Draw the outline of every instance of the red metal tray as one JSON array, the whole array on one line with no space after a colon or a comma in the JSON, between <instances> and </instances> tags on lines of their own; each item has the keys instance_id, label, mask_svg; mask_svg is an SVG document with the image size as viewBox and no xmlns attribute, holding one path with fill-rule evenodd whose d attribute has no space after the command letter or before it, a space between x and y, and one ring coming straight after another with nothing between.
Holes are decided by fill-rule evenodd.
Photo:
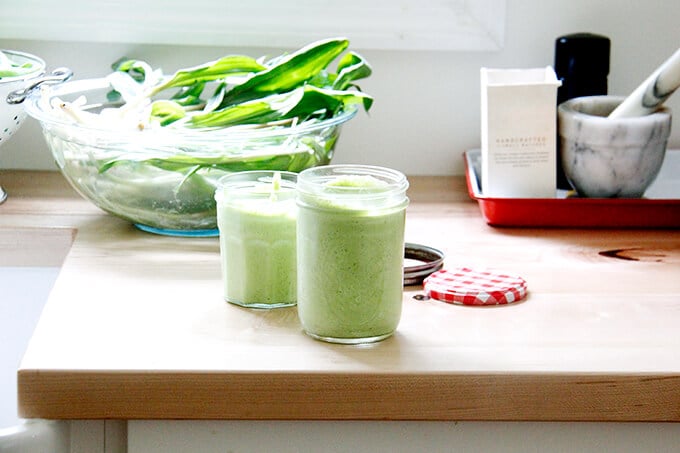
<instances>
[{"instance_id":1,"label":"red metal tray","mask_svg":"<svg viewBox=\"0 0 680 453\"><path fill-rule=\"evenodd\" d=\"M662 168L657 178L647 191L644 198L634 199L626 198L612 199L575 197L572 192L558 190L555 198L536 199L528 198L498 198L486 197L482 194L480 173L481 163L481 150L468 150L464 154L468 192L471 198L477 201L485 221L491 226L520 227L622 228L680 228L680 150L668 151Z\"/></svg>"}]
</instances>

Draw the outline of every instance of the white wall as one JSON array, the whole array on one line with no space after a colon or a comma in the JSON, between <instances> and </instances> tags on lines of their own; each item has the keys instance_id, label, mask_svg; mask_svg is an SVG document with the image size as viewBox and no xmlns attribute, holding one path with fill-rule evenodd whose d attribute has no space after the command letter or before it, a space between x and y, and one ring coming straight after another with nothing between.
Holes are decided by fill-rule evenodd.
<instances>
[{"instance_id":1,"label":"white wall","mask_svg":"<svg viewBox=\"0 0 680 453\"><path fill-rule=\"evenodd\" d=\"M609 84L611 94L627 95L653 70L680 46L680 2L669 0L568 0L507 0L506 30L504 48L498 52L374 51L358 49L374 66L374 75L360 85L377 99L369 116L361 114L345 126L334 163L349 162L389 166L411 174L461 174L463 170L461 152L467 148L479 146L479 70L482 66L504 68L536 67L552 64L554 56L554 39L563 34L586 31L604 34L612 40L611 65ZM0 47L27 51L45 58L50 69L60 66L72 67L78 78L98 77L108 73L110 64L123 55L143 59L167 72L211 60L231 52L245 52L254 56L292 49L230 49L211 47L172 46L0 40ZM0 148L0 168L56 169L36 122L30 119L12 140ZM680 126L675 119L670 147L680 147ZM680 113L680 93L669 100L668 106Z\"/></svg>"}]
</instances>

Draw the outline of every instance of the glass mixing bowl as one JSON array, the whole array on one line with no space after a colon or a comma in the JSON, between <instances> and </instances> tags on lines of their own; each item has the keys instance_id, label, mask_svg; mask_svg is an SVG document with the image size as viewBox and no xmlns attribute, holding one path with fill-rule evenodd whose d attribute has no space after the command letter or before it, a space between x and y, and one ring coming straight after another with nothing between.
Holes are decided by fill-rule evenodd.
<instances>
[{"instance_id":1,"label":"glass mixing bowl","mask_svg":"<svg viewBox=\"0 0 680 453\"><path fill-rule=\"evenodd\" d=\"M163 234L185 236L213 236L218 235L214 194L219 179L226 174L249 170L276 170L298 172L308 167L329 164L342 126L356 114L355 108L325 120L293 126L272 126L257 128L240 126L211 130L158 128L122 131L85 126L65 119L50 106L54 98L70 102L83 95L87 98L87 110L94 111L107 105L107 94L111 89L106 78L67 82L32 93L25 102L26 112L40 122L46 141L63 175L80 194L105 211L130 221L143 230Z\"/></svg>"}]
</instances>

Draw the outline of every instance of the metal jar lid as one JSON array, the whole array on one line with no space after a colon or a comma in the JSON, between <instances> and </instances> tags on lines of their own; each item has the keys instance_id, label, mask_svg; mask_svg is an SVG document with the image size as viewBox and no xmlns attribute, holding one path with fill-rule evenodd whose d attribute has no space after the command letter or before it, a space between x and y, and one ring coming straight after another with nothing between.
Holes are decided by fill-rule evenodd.
<instances>
[{"instance_id":1,"label":"metal jar lid","mask_svg":"<svg viewBox=\"0 0 680 453\"><path fill-rule=\"evenodd\" d=\"M433 273L439 270L443 267L444 253L434 248L420 244L406 243L405 248L404 258L418 261L424 263L416 265L404 267L404 286L418 285L422 283L424 279Z\"/></svg>"}]
</instances>

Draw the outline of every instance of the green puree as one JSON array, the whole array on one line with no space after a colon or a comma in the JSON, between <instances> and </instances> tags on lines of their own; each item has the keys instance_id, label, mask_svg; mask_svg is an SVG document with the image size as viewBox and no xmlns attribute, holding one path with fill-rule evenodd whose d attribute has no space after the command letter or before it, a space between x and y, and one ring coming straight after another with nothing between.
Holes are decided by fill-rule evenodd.
<instances>
[{"instance_id":1,"label":"green puree","mask_svg":"<svg viewBox=\"0 0 680 453\"><path fill-rule=\"evenodd\" d=\"M303 327L308 333L320 337L343 339L376 337L389 335L396 329L401 313L403 282L403 243L405 215L404 205L389 209L354 209L344 203L324 200L317 206L301 205L298 214L298 253L299 269L306 272L298 279L298 311ZM333 187L380 187L379 180L357 179L342 179L329 185Z\"/></svg>"},{"instance_id":2,"label":"green puree","mask_svg":"<svg viewBox=\"0 0 680 453\"><path fill-rule=\"evenodd\" d=\"M222 268L225 298L230 302L242 305L263 307L294 304L296 300L296 232L295 203L293 198L273 203L269 199L245 200L241 203L229 203L219 204L218 217L223 264Z\"/></svg>"}]
</instances>

